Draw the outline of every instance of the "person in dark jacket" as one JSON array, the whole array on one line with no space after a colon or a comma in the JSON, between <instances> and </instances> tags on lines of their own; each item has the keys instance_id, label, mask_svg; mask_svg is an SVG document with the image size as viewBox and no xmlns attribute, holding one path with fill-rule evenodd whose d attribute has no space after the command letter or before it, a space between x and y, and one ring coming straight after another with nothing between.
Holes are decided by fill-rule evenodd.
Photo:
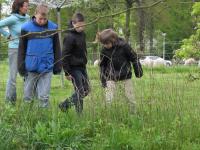
<instances>
[{"instance_id":1,"label":"person in dark jacket","mask_svg":"<svg viewBox=\"0 0 200 150\"><path fill-rule=\"evenodd\" d=\"M131 78L132 76L132 71L131 62L135 73L135 76L138 78L142 77L143 73L143 71L137 55L132 49L130 45L124 41L124 39L118 37L118 35L111 29L106 29L99 33L99 42L103 44L103 48L100 53L100 75L102 86L106 88L106 102L111 103L114 97L116 91L116 86L117 82L118 82L122 83L125 90L125 95L127 98L130 104L131 108L135 109L135 101L133 87Z\"/></svg>"},{"instance_id":2,"label":"person in dark jacket","mask_svg":"<svg viewBox=\"0 0 200 150\"><path fill-rule=\"evenodd\" d=\"M19 46L18 61L18 70L20 75L25 77L24 92L24 101L28 103L32 102L34 96L36 92L39 100L39 107L48 107L49 103L49 94L50 90L52 73L56 74L60 73L62 68L61 63L61 52L58 33L56 33L57 25L51 21L47 19L49 11L47 5L41 4L36 7L34 18L32 16L32 20L22 25L21 34L23 36L20 40Z\"/></svg>"},{"instance_id":3,"label":"person in dark jacket","mask_svg":"<svg viewBox=\"0 0 200 150\"><path fill-rule=\"evenodd\" d=\"M84 16L80 13L75 13L72 18L70 22L70 27L75 29L70 30L66 35L65 35L63 43L63 51L62 55L63 59L63 68L65 73L66 79L71 80L73 84L75 92L73 93L71 97L67 98L64 102L59 103L59 108L63 111L65 111L73 105L75 105L75 110L76 108L77 113L81 113L83 109L83 98L88 95L89 91L89 84L88 77L86 69L87 59L87 55L86 42L84 30Z\"/></svg>"}]
</instances>

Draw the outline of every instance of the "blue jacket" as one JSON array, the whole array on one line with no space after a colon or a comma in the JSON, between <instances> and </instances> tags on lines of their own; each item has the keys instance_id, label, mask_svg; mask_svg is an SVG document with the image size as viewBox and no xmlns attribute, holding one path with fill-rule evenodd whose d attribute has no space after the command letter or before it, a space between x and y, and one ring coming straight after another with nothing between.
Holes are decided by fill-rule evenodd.
<instances>
[{"instance_id":1,"label":"blue jacket","mask_svg":"<svg viewBox=\"0 0 200 150\"><path fill-rule=\"evenodd\" d=\"M18 56L18 69L20 74L25 76L26 72L29 72L44 73L53 71L55 75L56 74L61 72L61 61L60 63L61 55L60 43L59 40L58 33L55 33L56 28L57 30L57 25L49 20L46 25L42 26L38 25L35 21L35 17L30 21L22 25L22 32L21 30L22 36L28 33L28 35L20 39L19 49ZM47 32L42 32L45 31Z\"/></svg>"},{"instance_id":2,"label":"blue jacket","mask_svg":"<svg viewBox=\"0 0 200 150\"><path fill-rule=\"evenodd\" d=\"M19 36L21 32L21 28L22 24L28 21L29 19L30 21L30 16L28 15L23 16L18 14L12 13L14 14L12 14L8 17L2 20L0 20L0 34L1 34L6 37L8 38L11 35L12 38L15 38ZM19 43L19 39L16 39L9 42L9 48L18 48ZM5 27L7 27L9 30L9 32L3 29Z\"/></svg>"}]
</instances>

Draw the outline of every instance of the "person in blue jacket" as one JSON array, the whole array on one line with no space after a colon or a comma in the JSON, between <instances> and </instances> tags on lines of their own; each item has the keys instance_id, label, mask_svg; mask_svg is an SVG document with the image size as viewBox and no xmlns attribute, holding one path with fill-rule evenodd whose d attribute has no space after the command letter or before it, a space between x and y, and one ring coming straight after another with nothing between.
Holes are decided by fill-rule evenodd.
<instances>
[{"instance_id":1,"label":"person in blue jacket","mask_svg":"<svg viewBox=\"0 0 200 150\"><path fill-rule=\"evenodd\" d=\"M9 75L7 83L6 92L6 102L8 102L12 104L15 104L17 96L16 91L16 87L17 67L17 57L19 41L18 36L20 35L21 29L21 25L30 19L29 15L27 15L28 7L28 0L15 0L12 5L12 11L10 16L1 20L0 21L0 34L1 34L8 39L12 39L11 40L9 43L8 57L9 65ZM8 28L8 31L3 29L6 27Z\"/></svg>"},{"instance_id":2,"label":"person in blue jacket","mask_svg":"<svg viewBox=\"0 0 200 150\"><path fill-rule=\"evenodd\" d=\"M61 52L59 38L58 34L56 31L58 26L51 21L47 19L48 17L49 10L47 6L43 4L41 4L36 7L35 14L30 21L22 25L21 33L22 37L20 38L18 58L18 70L20 75L25 77L24 92L24 102L31 103L37 92L37 97L39 100L39 107L44 107L42 108L48 107L49 103L49 94L50 90L52 73L57 74L61 72Z\"/></svg>"}]
</instances>

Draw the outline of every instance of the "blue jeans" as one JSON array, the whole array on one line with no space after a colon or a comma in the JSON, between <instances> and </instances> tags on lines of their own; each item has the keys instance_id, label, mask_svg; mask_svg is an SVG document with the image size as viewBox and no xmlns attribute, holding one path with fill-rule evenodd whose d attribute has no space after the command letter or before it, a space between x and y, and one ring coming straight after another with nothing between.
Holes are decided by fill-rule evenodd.
<instances>
[{"instance_id":1,"label":"blue jeans","mask_svg":"<svg viewBox=\"0 0 200 150\"><path fill-rule=\"evenodd\" d=\"M36 95L39 100L39 106L42 107L48 107L49 103L49 95L50 91L51 83L52 72L47 73L43 73L39 74L39 73L28 72L28 74L25 78L24 91L24 101L30 103Z\"/></svg>"},{"instance_id":2,"label":"blue jeans","mask_svg":"<svg viewBox=\"0 0 200 150\"><path fill-rule=\"evenodd\" d=\"M9 69L9 73L8 78L6 89L6 100L9 101L15 102L17 97L16 90L16 79L18 70L17 69L17 61L18 53L18 49L9 49L8 52Z\"/></svg>"},{"instance_id":3,"label":"blue jeans","mask_svg":"<svg viewBox=\"0 0 200 150\"><path fill-rule=\"evenodd\" d=\"M90 90L89 86L89 82L87 73L86 69L74 69L71 73L72 77L73 77L72 81L74 88L75 91L70 98L74 104L77 112L82 112L83 108L83 98L87 96Z\"/></svg>"}]
</instances>

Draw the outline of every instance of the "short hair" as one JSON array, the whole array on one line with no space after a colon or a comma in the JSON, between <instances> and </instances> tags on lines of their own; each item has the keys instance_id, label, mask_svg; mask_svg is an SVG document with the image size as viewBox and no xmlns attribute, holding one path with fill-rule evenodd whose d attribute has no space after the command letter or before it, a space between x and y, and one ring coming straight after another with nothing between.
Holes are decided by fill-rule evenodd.
<instances>
[{"instance_id":1,"label":"short hair","mask_svg":"<svg viewBox=\"0 0 200 150\"><path fill-rule=\"evenodd\" d=\"M29 0L14 0L13 4L12 5L12 12L10 13L18 13L19 15L19 10L22 6L23 8L24 3L27 2L28 4Z\"/></svg>"},{"instance_id":2,"label":"short hair","mask_svg":"<svg viewBox=\"0 0 200 150\"><path fill-rule=\"evenodd\" d=\"M41 4L37 5L37 6L35 10L35 14L41 14L43 16L47 16L49 12L49 9L47 5L45 4Z\"/></svg>"},{"instance_id":3,"label":"short hair","mask_svg":"<svg viewBox=\"0 0 200 150\"><path fill-rule=\"evenodd\" d=\"M102 31L103 32L98 33L98 37L99 41L103 44L112 43L116 42L116 41L118 38L118 36L116 32L115 32L111 29L106 29Z\"/></svg>"},{"instance_id":4,"label":"short hair","mask_svg":"<svg viewBox=\"0 0 200 150\"><path fill-rule=\"evenodd\" d=\"M84 18L83 14L79 12L75 13L72 17L72 22L75 23L80 22L84 22L85 19Z\"/></svg>"}]
</instances>

